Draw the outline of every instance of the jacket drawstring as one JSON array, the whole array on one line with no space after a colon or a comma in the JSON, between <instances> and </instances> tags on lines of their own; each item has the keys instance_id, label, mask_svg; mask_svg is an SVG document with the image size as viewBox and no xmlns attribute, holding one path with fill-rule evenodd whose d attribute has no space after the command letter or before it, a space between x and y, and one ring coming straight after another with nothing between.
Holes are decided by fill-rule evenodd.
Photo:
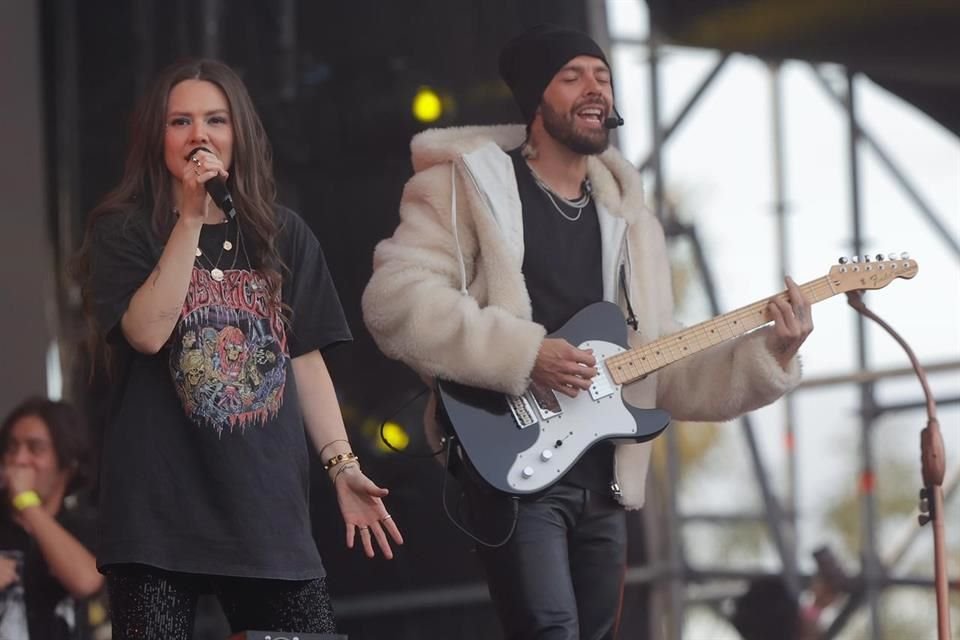
<instances>
[{"instance_id":1,"label":"jacket drawstring","mask_svg":"<svg viewBox=\"0 0 960 640\"><path fill-rule=\"evenodd\" d=\"M461 281L460 293L464 295L468 295L466 274L465 263L459 239L457 221L457 203L455 177L456 177L456 166L455 162L451 162L451 211L453 236L455 242Z\"/></svg>"},{"instance_id":2,"label":"jacket drawstring","mask_svg":"<svg viewBox=\"0 0 960 640\"><path fill-rule=\"evenodd\" d=\"M628 313L628 317L626 319L626 323L633 328L634 331L638 331L638 321L630 303L626 278L625 264L621 263L620 268L620 285L622 289Z\"/></svg>"}]
</instances>

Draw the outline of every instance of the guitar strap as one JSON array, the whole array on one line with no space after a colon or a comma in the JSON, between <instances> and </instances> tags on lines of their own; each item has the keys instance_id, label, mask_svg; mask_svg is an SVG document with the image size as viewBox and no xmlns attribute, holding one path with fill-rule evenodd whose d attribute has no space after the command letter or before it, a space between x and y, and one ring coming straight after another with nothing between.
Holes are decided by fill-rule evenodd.
<instances>
[{"instance_id":1,"label":"guitar strap","mask_svg":"<svg viewBox=\"0 0 960 640\"><path fill-rule=\"evenodd\" d=\"M636 331L638 330L638 321L632 308L629 296L627 283L626 279L625 264L620 264L620 284L626 304L628 313L628 317L626 319L626 323Z\"/></svg>"}]
</instances>

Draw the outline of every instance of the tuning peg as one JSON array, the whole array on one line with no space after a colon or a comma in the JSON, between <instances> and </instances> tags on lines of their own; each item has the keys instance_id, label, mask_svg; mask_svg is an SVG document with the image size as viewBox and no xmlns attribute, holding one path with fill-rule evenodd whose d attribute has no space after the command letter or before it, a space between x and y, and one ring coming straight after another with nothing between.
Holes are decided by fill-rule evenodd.
<instances>
[{"instance_id":1,"label":"tuning peg","mask_svg":"<svg viewBox=\"0 0 960 640\"><path fill-rule=\"evenodd\" d=\"M879 261L883 261L886 259L884 255L882 253L878 253L877 255L876 253L876 259L879 263Z\"/></svg>"},{"instance_id":2,"label":"tuning peg","mask_svg":"<svg viewBox=\"0 0 960 640\"><path fill-rule=\"evenodd\" d=\"M868 255L864 255L863 258L863 262L869 262L871 261L871 257Z\"/></svg>"},{"instance_id":3,"label":"tuning peg","mask_svg":"<svg viewBox=\"0 0 960 640\"><path fill-rule=\"evenodd\" d=\"M851 262L854 263L858 263L859 261L859 256L855 255L851 257Z\"/></svg>"},{"instance_id":4,"label":"tuning peg","mask_svg":"<svg viewBox=\"0 0 960 640\"><path fill-rule=\"evenodd\" d=\"M931 516L927 514L918 514L918 523L920 526L924 526L932 520Z\"/></svg>"},{"instance_id":5,"label":"tuning peg","mask_svg":"<svg viewBox=\"0 0 960 640\"><path fill-rule=\"evenodd\" d=\"M842 265L844 265L848 263L848 258L843 256L842 256L838 259L838 263Z\"/></svg>"},{"instance_id":6,"label":"tuning peg","mask_svg":"<svg viewBox=\"0 0 960 640\"><path fill-rule=\"evenodd\" d=\"M896 253L891 252L891 253L888 254L888 258L889 260L894 261L898 259L898 257Z\"/></svg>"},{"instance_id":7,"label":"tuning peg","mask_svg":"<svg viewBox=\"0 0 960 640\"><path fill-rule=\"evenodd\" d=\"M904 260L906 260L910 257L908 252L903 252L900 254L900 258Z\"/></svg>"}]
</instances>

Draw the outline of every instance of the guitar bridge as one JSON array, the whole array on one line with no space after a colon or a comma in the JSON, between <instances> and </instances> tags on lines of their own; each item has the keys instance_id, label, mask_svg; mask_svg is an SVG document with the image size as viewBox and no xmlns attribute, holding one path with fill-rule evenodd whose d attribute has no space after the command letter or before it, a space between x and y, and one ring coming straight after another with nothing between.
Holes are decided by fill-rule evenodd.
<instances>
[{"instance_id":1,"label":"guitar bridge","mask_svg":"<svg viewBox=\"0 0 960 640\"><path fill-rule=\"evenodd\" d=\"M537 424L538 420L535 416L533 409L526 397L522 396L506 396L508 406L519 428L523 429Z\"/></svg>"},{"instance_id":2,"label":"guitar bridge","mask_svg":"<svg viewBox=\"0 0 960 640\"><path fill-rule=\"evenodd\" d=\"M529 386L529 391L541 419L546 420L562 414L563 410L555 393L552 389L534 383Z\"/></svg>"}]
</instances>

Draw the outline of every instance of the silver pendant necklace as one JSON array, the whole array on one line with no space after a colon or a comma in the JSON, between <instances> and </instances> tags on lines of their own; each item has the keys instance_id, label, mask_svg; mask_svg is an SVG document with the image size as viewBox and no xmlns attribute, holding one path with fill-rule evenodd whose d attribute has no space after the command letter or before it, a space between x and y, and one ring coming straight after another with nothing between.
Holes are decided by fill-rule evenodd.
<instances>
[{"instance_id":1,"label":"silver pendant necklace","mask_svg":"<svg viewBox=\"0 0 960 640\"><path fill-rule=\"evenodd\" d=\"M527 165L533 177L536 184L540 189L548 198L558 213L565 219L571 222L576 222L581 218L583 210L591 201L591 190L589 180L584 181L583 193L578 199L571 201L553 192L550 188L536 172L528 162ZM577 210L576 214L572 216L563 211L554 198L559 198L562 202L572 208Z\"/></svg>"},{"instance_id":2,"label":"silver pendant necklace","mask_svg":"<svg viewBox=\"0 0 960 640\"><path fill-rule=\"evenodd\" d=\"M215 263L211 261L209 257L197 246L195 254L198 260L202 258L206 260L209 266L209 270L212 278L218 282L222 282L225 276L224 271L219 268L220 260L222 259L224 251L231 251L235 245L227 238L225 232L225 238L221 246L221 250ZM240 234L240 226L238 222L237 227L237 239L239 242ZM235 253L233 263L235 266L237 257ZM223 224L225 225L229 224L229 220ZM200 265L203 269L202 261Z\"/></svg>"}]
</instances>

